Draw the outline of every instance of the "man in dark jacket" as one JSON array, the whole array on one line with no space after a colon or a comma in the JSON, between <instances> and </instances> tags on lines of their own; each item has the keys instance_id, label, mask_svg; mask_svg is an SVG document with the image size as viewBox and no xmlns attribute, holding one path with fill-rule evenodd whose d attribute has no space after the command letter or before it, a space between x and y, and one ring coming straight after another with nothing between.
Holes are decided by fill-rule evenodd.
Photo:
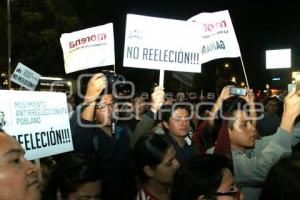
<instances>
[{"instance_id":1,"label":"man in dark jacket","mask_svg":"<svg viewBox=\"0 0 300 200\"><path fill-rule=\"evenodd\" d=\"M129 137L125 128L118 124L115 129L114 134L112 132L111 119L113 108L113 98L111 94L100 95L104 90L106 86L106 77L100 73L92 76L88 83L87 90L84 98L84 102L76 109L71 118L71 127L73 138L75 151L91 155L96 158L100 170L103 175L103 190L102 194L106 197L111 200L128 199L132 199L133 177L130 166L129 151Z\"/></svg>"}]
</instances>

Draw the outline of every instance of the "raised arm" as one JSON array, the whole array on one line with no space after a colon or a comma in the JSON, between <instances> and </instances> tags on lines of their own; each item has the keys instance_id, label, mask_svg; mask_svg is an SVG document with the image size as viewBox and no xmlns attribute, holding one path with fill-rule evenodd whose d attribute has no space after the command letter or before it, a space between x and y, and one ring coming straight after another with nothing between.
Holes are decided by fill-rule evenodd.
<instances>
[{"instance_id":1,"label":"raised arm","mask_svg":"<svg viewBox=\"0 0 300 200\"><path fill-rule=\"evenodd\" d=\"M163 88L158 86L158 87L155 88L151 96L151 110L144 114L144 115L141 120L137 125L135 129L134 133L131 138L130 145L131 148L133 148L135 144L141 136L150 132L154 124L156 119L156 115L161 106L165 101L165 95L164 90Z\"/></svg>"},{"instance_id":2,"label":"raised arm","mask_svg":"<svg viewBox=\"0 0 300 200\"><path fill-rule=\"evenodd\" d=\"M256 126L257 117L255 103L255 96L252 89L248 89L247 92L246 96L241 96L241 98L242 98L246 101L249 106L249 112L251 119L253 125Z\"/></svg>"},{"instance_id":3,"label":"raised arm","mask_svg":"<svg viewBox=\"0 0 300 200\"><path fill-rule=\"evenodd\" d=\"M96 102L96 101L103 90L105 89L106 85L106 78L102 73L98 73L94 75L93 75L89 81L88 84L86 94L84 98L83 106L86 108L82 110L81 114L81 118L88 121L93 121L94 119L94 113Z\"/></svg>"},{"instance_id":4,"label":"raised arm","mask_svg":"<svg viewBox=\"0 0 300 200\"><path fill-rule=\"evenodd\" d=\"M270 168L283 156L291 153L292 147L294 128L295 121L297 117L300 113L300 97L294 89L285 99L284 104L284 111L282 117L280 126L275 134L271 136L265 137L257 141L255 146L254 153L249 157L244 154L234 154L233 158L234 164L235 173L237 182L242 185L247 186L253 186L262 184Z\"/></svg>"},{"instance_id":5,"label":"raised arm","mask_svg":"<svg viewBox=\"0 0 300 200\"><path fill-rule=\"evenodd\" d=\"M230 87L233 87L231 86L225 86L222 90L221 94L220 95L213 106L210 112L209 113L209 117L208 121L209 125L213 126L214 124L214 120L218 111L221 109L224 99L225 100L232 96L229 93Z\"/></svg>"}]
</instances>

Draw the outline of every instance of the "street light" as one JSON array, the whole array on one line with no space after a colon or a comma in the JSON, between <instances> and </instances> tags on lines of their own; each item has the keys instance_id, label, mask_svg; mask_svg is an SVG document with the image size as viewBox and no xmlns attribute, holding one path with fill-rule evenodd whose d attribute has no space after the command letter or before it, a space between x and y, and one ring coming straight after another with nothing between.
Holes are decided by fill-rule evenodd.
<instances>
[{"instance_id":1,"label":"street light","mask_svg":"<svg viewBox=\"0 0 300 200\"><path fill-rule=\"evenodd\" d=\"M216 70L217 79L219 79L219 77L222 73L222 70L223 66L217 66L217 72ZM229 68L230 65L227 63L225 63L224 66L225 69Z\"/></svg>"},{"instance_id":2,"label":"street light","mask_svg":"<svg viewBox=\"0 0 300 200\"><path fill-rule=\"evenodd\" d=\"M232 82L236 83L236 77L232 77L231 79L231 83Z\"/></svg>"},{"instance_id":3,"label":"street light","mask_svg":"<svg viewBox=\"0 0 300 200\"><path fill-rule=\"evenodd\" d=\"M223 65L218 65L216 71L216 94L219 95L220 86L221 87L225 86L224 85L225 77L224 78L225 74L225 71L227 71L230 66L228 63L224 63L224 65L222 64ZM225 70L224 69L225 67Z\"/></svg>"}]
</instances>

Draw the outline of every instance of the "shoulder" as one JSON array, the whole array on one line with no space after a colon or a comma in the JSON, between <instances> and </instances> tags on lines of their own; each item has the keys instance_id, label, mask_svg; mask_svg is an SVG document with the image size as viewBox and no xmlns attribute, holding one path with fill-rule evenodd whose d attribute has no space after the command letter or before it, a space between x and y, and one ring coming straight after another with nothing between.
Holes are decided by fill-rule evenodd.
<instances>
[{"instance_id":1,"label":"shoulder","mask_svg":"<svg viewBox=\"0 0 300 200\"><path fill-rule=\"evenodd\" d=\"M159 200L155 198L155 196L154 198L152 194L145 189L141 188L140 188L137 195L136 200Z\"/></svg>"}]
</instances>

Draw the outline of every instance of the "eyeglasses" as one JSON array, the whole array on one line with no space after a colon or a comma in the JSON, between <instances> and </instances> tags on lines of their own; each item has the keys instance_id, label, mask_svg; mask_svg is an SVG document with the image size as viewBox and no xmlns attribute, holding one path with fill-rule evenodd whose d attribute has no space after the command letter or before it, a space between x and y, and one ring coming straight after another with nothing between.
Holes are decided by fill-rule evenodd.
<instances>
[{"instance_id":1,"label":"eyeglasses","mask_svg":"<svg viewBox=\"0 0 300 200\"><path fill-rule=\"evenodd\" d=\"M212 195L215 196L227 196L236 197L237 199L238 200L240 199L241 193L239 189L238 189L234 191L221 192L217 192Z\"/></svg>"},{"instance_id":2,"label":"eyeglasses","mask_svg":"<svg viewBox=\"0 0 300 200\"><path fill-rule=\"evenodd\" d=\"M239 193L239 191L229 191L227 192L218 192L213 194L213 196L237 196Z\"/></svg>"},{"instance_id":3,"label":"eyeglasses","mask_svg":"<svg viewBox=\"0 0 300 200\"><path fill-rule=\"evenodd\" d=\"M95 109L105 109L112 108L113 103L112 105L112 103L106 104L107 103L103 103L98 105L97 106L96 104Z\"/></svg>"}]
</instances>

